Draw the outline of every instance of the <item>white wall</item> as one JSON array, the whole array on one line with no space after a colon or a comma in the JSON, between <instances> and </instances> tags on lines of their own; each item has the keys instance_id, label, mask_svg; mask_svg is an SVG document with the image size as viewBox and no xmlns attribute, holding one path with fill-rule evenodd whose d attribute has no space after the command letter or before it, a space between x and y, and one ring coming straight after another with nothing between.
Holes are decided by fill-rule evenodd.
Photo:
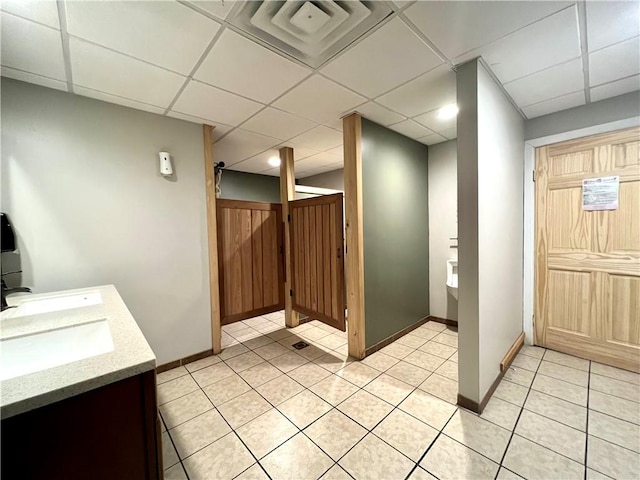
<instances>
[{"instance_id":1,"label":"white wall","mask_svg":"<svg viewBox=\"0 0 640 480\"><path fill-rule=\"evenodd\" d=\"M453 320L458 320L458 301L448 291L446 287L446 278L447 274L446 265L447 260L457 258L457 249L451 248L452 245L457 245L457 241L449 239L458 237L457 224L457 141L453 140L428 147L429 230L430 315Z\"/></svg>"},{"instance_id":2,"label":"white wall","mask_svg":"<svg viewBox=\"0 0 640 480\"><path fill-rule=\"evenodd\" d=\"M105 284L115 285L150 343L160 364L211 348L211 341L202 128L198 125L2 78L2 210L10 215L18 235L23 271L23 285L31 286L36 293ZM176 176L171 180L161 178L158 169L158 151L171 152Z\"/></svg>"},{"instance_id":3,"label":"white wall","mask_svg":"<svg viewBox=\"0 0 640 480\"><path fill-rule=\"evenodd\" d=\"M460 110L458 121L458 156L459 260L460 360L460 393L473 401L480 402L499 374L499 364L522 330L523 222L524 121L486 69L482 61L474 60L458 68L458 95ZM469 354L463 354L463 349L470 349Z\"/></svg>"}]
</instances>

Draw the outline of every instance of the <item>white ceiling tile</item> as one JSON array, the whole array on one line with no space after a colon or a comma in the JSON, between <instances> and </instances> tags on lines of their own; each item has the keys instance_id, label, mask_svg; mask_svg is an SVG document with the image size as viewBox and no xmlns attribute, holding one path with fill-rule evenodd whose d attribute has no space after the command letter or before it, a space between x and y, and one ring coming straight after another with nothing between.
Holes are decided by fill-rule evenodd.
<instances>
[{"instance_id":1,"label":"white ceiling tile","mask_svg":"<svg viewBox=\"0 0 640 480\"><path fill-rule=\"evenodd\" d=\"M369 102L358 107L357 110L361 115L370 120L385 126L402 121L405 117L377 104L373 102Z\"/></svg>"},{"instance_id":2,"label":"white ceiling tile","mask_svg":"<svg viewBox=\"0 0 640 480\"><path fill-rule=\"evenodd\" d=\"M191 81L182 93L172 109L178 112L234 126L238 125L260 110L263 106L258 103L208 85L195 81Z\"/></svg>"},{"instance_id":3,"label":"white ceiling tile","mask_svg":"<svg viewBox=\"0 0 640 480\"><path fill-rule=\"evenodd\" d=\"M70 42L70 57L74 84L80 86L145 103L161 107L168 107L186 78L179 75L98 46L71 37Z\"/></svg>"},{"instance_id":4,"label":"white ceiling tile","mask_svg":"<svg viewBox=\"0 0 640 480\"><path fill-rule=\"evenodd\" d=\"M29 73L3 66L0 69L2 77L10 78L50 88L64 91L68 91L67 83L63 81L57 80L42 76Z\"/></svg>"},{"instance_id":5,"label":"white ceiling tile","mask_svg":"<svg viewBox=\"0 0 640 480\"><path fill-rule=\"evenodd\" d=\"M235 171L239 171L251 173L260 173L273 168L268 162L270 158L279 158L279 153L277 149L271 149L264 152L237 163L230 168Z\"/></svg>"},{"instance_id":6,"label":"white ceiling tile","mask_svg":"<svg viewBox=\"0 0 640 480\"><path fill-rule=\"evenodd\" d=\"M306 178L328 172L338 170L344 168L344 164L341 160L340 162L333 163L331 164L325 165L321 167L308 170L306 169L302 172L296 172L296 178L301 179Z\"/></svg>"},{"instance_id":7,"label":"white ceiling tile","mask_svg":"<svg viewBox=\"0 0 640 480\"><path fill-rule=\"evenodd\" d=\"M269 107L268 107L241 125L246 130L284 140L294 137L314 127L315 123L294 115Z\"/></svg>"},{"instance_id":8,"label":"white ceiling tile","mask_svg":"<svg viewBox=\"0 0 640 480\"><path fill-rule=\"evenodd\" d=\"M581 58L571 61L505 84L504 87L511 96L518 106L523 107L564 95L578 91L584 88L584 78Z\"/></svg>"},{"instance_id":9,"label":"white ceiling tile","mask_svg":"<svg viewBox=\"0 0 640 480\"><path fill-rule=\"evenodd\" d=\"M21 17L59 29L60 26L56 0L2 0L0 3L0 10L12 13Z\"/></svg>"},{"instance_id":10,"label":"white ceiling tile","mask_svg":"<svg viewBox=\"0 0 640 480\"><path fill-rule=\"evenodd\" d=\"M74 93L83 96L88 97L110 103L112 103L127 107L145 111L157 114L163 114L164 109L153 105L150 105L102 92L78 86L74 86Z\"/></svg>"},{"instance_id":11,"label":"white ceiling tile","mask_svg":"<svg viewBox=\"0 0 640 480\"><path fill-rule=\"evenodd\" d=\"M339 146L333 148L326 151L326 152L337 156L341 158L342 158L344 154L344 150L343 145L339 145Z\"/></svg>"},{"instance_id":12,"label":"white ceiling tile","mask_svg":"<svg viewBox=\"0 0 640 480\"><path fill-rule=\"evenodd\" d=\"M336 130L343 131L343 120L342 118L338 118L327 122L324 122L324 125L334 129Z\"/></svg>"},{"instance_id":13,"label":"white ceiling tile","mask_svg":"<svg viewBox=\"0 0 640 480\"><path fill-rule=\"evenodd\" d=\"M264 171L259 174L264 175L279 177L280 175L280 168L278 167L274 167L276 168L271 168L268 170Z\"/></svg>"},{"instance_id":14,"label":"white ceiling tile","mask_svg":"<svg viewBox=\"0 0 640 480\"><path fill-rule=\"evenodd\" d=\"M403 12L448 58L452 59L468 51L478 48L562 9L572 3L567 1L558 2L528 1L418 1Z\"/></svg>"},{"instance_id":15,"label":"white ceiling tile","mask_svg":"<svg viewBox=\"0 0 640 480\"><path fill-rule=\"evenodd\" d=\"M192 4L213 15L218 18L225 20L235 3L235 0L198 0L196 1L189 1L188 3Z\"/></svg>"},{"instance_id":16,"label":"white ceiling tile","mask_svg":"<svg viewBox=\"0 0 640 480\"><path fill-rule=\"evenodd\" d=\"M640 90L640 75L637 75L616 81L596 87L590 89L590 93L591 101L597 101L631 92L633 91Z\"/></svg>"},{"instance_id":17,"label":"white ceiling tile","mask_svg":"<svg viewBox=\"0 0 640 480\"><path fill-rule=\"evenodd\" d=\"M367 37L361 42L328 64L320 71L330 78L368 97L372 98L390 90L403 83L433 68L442 63L441 59L412 31L397 17Z\"/></svg>"},{"instance_id":18,"label":"white ceiling tile","mask_svg":"<svg viewBox=\"0 0 640 480\"><path fill-rule=\"evenodd\" d=\"M448 140L448 139L436 133L432 133L434 134L427 135L423 137L418 138L417 141L426 145L432 145L444 142Z\"/></svg>"},{"instance_id":19,"label":"white ceiling tile","mask_svg":"<svg viewBox=\"0 0 640 480\"><path fill-rule=\"evenodd\" d=\"M454 127L444 130L437 132L441 135L447 138L448 139L453 139L457 138L457 125L454 126Z\"/></svg>"},{"instance_id":20,"label":"white ceiling tile","mask_svg":"<svg viewBox=\"0 0 640 480\"><path fill-rule=\"evenodd\" d=\"M447 66L441 66L398 88L376 99L377 102L395 111L410 117L429 111L444 105L456 102L456 74Z\"/></svg>"},{"instance_id":21,"label":"white ceiling tile","mask_svg":"<svg viewBox=\"0 0 640 480\"><path fill-rule=\"evenodd\" d=\"M70 34L127 54L182 74L189 74L221 25L176 2L104 1L100 2L84 1L66 2L67 29Z\"/></svg>"},{"instance_id":22,"label":"white ceiling tile","mask_svg":"<svg viewBox=\"0 0 640 480\"><path fill-rule=\"evenodd\" d=\"M345 113L352 111L355 107L365 102L366 98L356 94L330 80L318 75L314 75L276 101L273 105L291 113L322 123L338 120Z\"/></svg>"},{"instance_id":23,"label":"white ceiling tile","mask_svg":"<svg viewBox=\"0 0 640 480\"><path fill-rule=\"evenodd\" d=\"M60 31L41 25L32 22L3 12L1 16L1 52L0 59L2 65L27 72L60 80L66 80L62 47L62 43Z\"/></svg>"},{"instance_id":24,"label":"white ceiling tile","mask_svg":"<svg viewBox=\"0 0 640 480\"><path fill-rule=\"evenodd\" d=\"M190 115L185 114L178 112L172 111L167 112L167 116L178 119L202 125L211 125L215 127L213 133L214 143L221 137L232 129L235 128L234 127L217 122L213 122L209 120Z\"/></svg>"},{"instance_id":25,"label":"white ceiling tile","mask_svg":"<svg viewBox=\"0 0 640 480\"><path fill-rule=\"evenodd\" d=\"M576 58L581 55L577 10L575 5L520 30L504 38L481 49L477 53L483 57L501 82L505 83L563 62Z\"/></svg>"},{"instance_id":26,"label":"white ceiling tile","mask_svg":"<svg viewBox=\"0 0 640 480\"><path fill-rule=\"evenodd\" d=\"M302 67L256 43L232 31L227 28L216 42L213 48L195 74L194 78L247 97L266 103L270 102L282 94L311 73L309 69Z\"/></svg>"},{"instance_id":27,"label":"white ceiling tile","mask_svg":"<svg viewBox=\"0 0 640 480\"><path fill-rule=\"evenodd\" d=\"M288 142L284 142L277 146L278 149L282 147L289 147L293 149L294 153L294 162L310 156L320 153L320 151L297 144L291 141L286 141Z\"/></svg>"},{"instance_id":28,"label":"white ceiling tile","mask_svg":"<svg viewBox=\"0 0 640 480\"><path fill-rule=\"evenodd\" d=\"M584 91L579 91L570 94L531 105L522 108L524 114L529 118L533 118L555 112L578 106L585 104L585 98Z\"/></svg>"},{"instance_id":29,"label":"white ceiling tile","mask_svg":"<svg viewBox=\"0 0 640 480\"><path fill-rule=\"evenodd\" d=\"M311 170L316 170L330 165L334 165L341 162L343 158L324 152L315 155L295 162L295 169L296 173L302 173L307 172Z\"/></svg>"},{"instance_id":30,"label":"white ceiling tile","mask_svg":"<svg viewBox=\"0 0 640 480\"><path fill-rule=\"evenodd\" d=\"M640 35L640 3L636 0L630 1L586 1L587 34L587 41L588 47L591 52L632 37Z\"/></svg>"},{"instance_id":31,"label":"white ceiling tile","mask_svg":"<svg viewBox=\"0 0 640 480\"><path fill-rule=\"evenodd\" d=\"M273 138L260 135L240 129L235 129L216 143L215 152L216 161L223 161L228 166L232 165L255 155L276 146L279 141Z\"/></svg>"},{"instance_id":32,"label":"white ceiling tile","mask_svg":"<svg viewBox=\"0 0 640 480\"><path fill-rule=\"evenodd\" d=\"M455 127L457 119L455 116L451 118L447 119L442 119L438 118L439 108L430 112L414 117L414 120L435 132L439 132Z\"/></svg>"},{"instance_id":33,"label":"white ceiling tile","mask_svg":"<svg viewBox=\"0 0 640 480\"><path fill-rule=\"evenodd\" d=\"M330 149L342 144L343 140L343 133L322 125L321 125L292 139L292 142L315 150L322 151Z\"/></svg>"},{"instance_id":34,"label":"white ceiling tile","mask_svg":"<svg viewBox=\"0 0 640 480\"><path fill-rule=\"evenodd\" d=\"M433 133L432 131L419 124L412 120L407 120L387 127L401 134L414 139L420 138Z\"/></svg>"},{"instance_id":35,"label":"white ceiling tile","mask_svg":"<svg viewBox=\"0 0 640 480\"><path fill-rule=\"evenodd\" d=\"M595 86L640 73L640 37L635 37L589 54L589 65L590 85Z\"/></svg>"}]
</instances>

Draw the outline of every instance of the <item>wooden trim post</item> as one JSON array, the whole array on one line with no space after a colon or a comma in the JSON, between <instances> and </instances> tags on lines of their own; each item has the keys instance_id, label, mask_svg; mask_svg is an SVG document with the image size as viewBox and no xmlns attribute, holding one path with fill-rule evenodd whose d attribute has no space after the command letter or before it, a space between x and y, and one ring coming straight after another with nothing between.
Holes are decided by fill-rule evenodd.
<instances>
[{"instance_id":1,"label":"wooden trim post","mask_svg":"<svg viewBox=\"0 0 640 480\"><path fill-rule=\"evenodd\" d=\"M279 153L281 162L280 167L280 188L282 208L282 215L284 226L284 244L285 266L285 323L288 328L292 328L299 325L299 317L298 312L294 311L292 307L292 298L290 294L293 287L292 280L291 255L290 232L289 211L289 201L295 200L295 186L294 155L292 147L281 147Z\"/></svg>"},{"instance_id":2,"label":"wooden trim post","mask_svg":"<svg viewBox=\"0 0 640 480\"><path fill-rule=\"evenodd\" d=\"M213 146L213 131L215 127L208 125L203 125L204 156L205 168L206 201L208 240L209 262L210 292L211 319L212 339L212 349L214 354L219 354L221 351L221 329L219 279L218 260L217 221Z\"/></svg>"},{"instance_id":3,"label":"wooden trim post","mask_svg":"<svg viewBox=\"0 0 640 480\"><path fill-rule=\"evenodd\" d=\"M364 270L363 231L362 163L362 132L361 115L354 113L343 119L344 171L346 218L346 274L348 350L350 356L359 359L364 358L366 349L365 340Z\"/></svg>"}]
</instances>

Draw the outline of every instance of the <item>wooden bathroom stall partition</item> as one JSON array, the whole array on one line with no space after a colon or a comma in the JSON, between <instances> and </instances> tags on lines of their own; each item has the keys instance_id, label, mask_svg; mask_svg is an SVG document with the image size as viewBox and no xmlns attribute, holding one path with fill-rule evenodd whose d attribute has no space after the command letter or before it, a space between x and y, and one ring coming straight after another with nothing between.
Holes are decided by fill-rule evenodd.
<instances>
[{"instance_id":1,"label":"wooden bathroom stall partition","mask_svg":"<svg viewBox=\"0 0 640 480\"><path fill-rule=\"evenodd\" d=\"M291 247L292 292L292 305L294 310L346 332L345 313L344 250L343 225L343 194L334 194L289 202L289 215Z\"/></svg>"},{"instance_id":2,"label":"wooden bathroom stall partition","mask_svg":"<svg viewBox=\"0 0 640 480\"><path fill-rule=\"evenodd\" d=\"M536 267L535 344L629 370L640 371L640 128L636 128L540 147L536 152ZM607 210L593 211L583 208L583 180L604 177L619 177L618 205Z\"/></svg>"},{"instance_id":3,"label":"wooden bathroom stall partition","mask_svg":"<svg viewBox=\"0 0 640 480\"><path fill-rule=\"evenodd\" d=\"M217 225L220 309L222 325L284 309L284 260L283 237L282 204L217 199Z\"/></svg>"}]
</instances>

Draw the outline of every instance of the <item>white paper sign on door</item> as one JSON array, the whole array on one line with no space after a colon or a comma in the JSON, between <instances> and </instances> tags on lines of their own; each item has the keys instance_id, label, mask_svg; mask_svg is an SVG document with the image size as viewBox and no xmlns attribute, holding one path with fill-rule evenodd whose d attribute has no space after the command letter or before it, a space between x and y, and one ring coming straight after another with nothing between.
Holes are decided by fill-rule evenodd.
<instances>
[{"instance_id":1,"label":"white paper sign on door","mask_svg":"<svg viewBox=\"0 0 640 480\"><path fill-rule=\"evenodd\" d=\"M586 179L583 180L582 189L582 204L583 210L591 211L610 210L614 210L618 208L619 189L619 176L612 176L610 177L605 177Z\"/></svg>"}]
</instances>

